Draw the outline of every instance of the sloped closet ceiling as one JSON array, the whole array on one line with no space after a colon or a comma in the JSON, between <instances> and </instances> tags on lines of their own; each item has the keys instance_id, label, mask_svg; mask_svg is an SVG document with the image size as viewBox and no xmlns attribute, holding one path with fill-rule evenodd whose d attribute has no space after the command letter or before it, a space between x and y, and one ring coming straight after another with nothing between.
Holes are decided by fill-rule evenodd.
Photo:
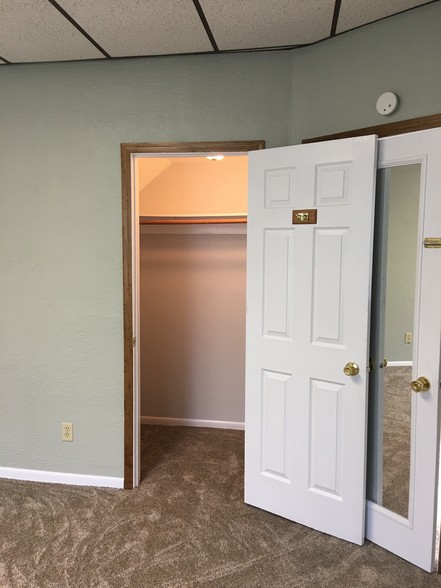
<instances>
[{"instance_id":1,"label":"sloped closet ceiling","mask_svg":"<svg viewBox=\"0 0 441 588\"><path fill-rule=\"evenodd\" d=\"M247 214L248 156L227 156L221 161L209 161L203 157L157 158L145 158L139 160L139 208L141 216L156 216L228 214Z\"/></svg>"},{"instance_id":2,"label":"sloped closet ceiling","mask_svg":"<svg viewBox=\"0 0 441 588\"><path fill-rule=\"evenodd\" d=\"M2 0L0 4L0 64L98 59L178 54L213 53L300 47L324 40L357 27L439 0L264 0L16 0Z\"/></svg>"}]
</instances>

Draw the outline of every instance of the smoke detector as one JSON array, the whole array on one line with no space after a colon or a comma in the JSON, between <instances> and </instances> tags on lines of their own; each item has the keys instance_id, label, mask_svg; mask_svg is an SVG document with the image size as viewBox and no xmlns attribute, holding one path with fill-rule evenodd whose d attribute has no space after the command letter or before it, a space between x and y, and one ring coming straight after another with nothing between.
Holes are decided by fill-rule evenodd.
<instances>
[{"instance_id":1,"label":"smoke detector","mask_svg":"<svg viewBox=\"0 0 441 588\"><path fill-rule=\"evenodd\" d=\"M397 109L399 101L397 95L392 92L386 92L381 94L378 99L376 105L377 112L381 115L389 115L393 113Z\"/></svg>"}]
</instances>

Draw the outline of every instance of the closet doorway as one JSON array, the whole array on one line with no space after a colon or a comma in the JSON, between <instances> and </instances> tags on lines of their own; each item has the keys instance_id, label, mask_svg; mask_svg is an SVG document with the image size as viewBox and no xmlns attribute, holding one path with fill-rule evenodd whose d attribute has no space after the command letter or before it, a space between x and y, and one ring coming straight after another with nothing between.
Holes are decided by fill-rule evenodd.
<instances>
[{"instance_id":1,"label":"closet doorway","mask_svg":"<svg viewBox=\"0 0 441 588\"><path fill-rule=\"evenodd\" d=\"M228 347L224 316L228 313L225 297L230 287L230 294L239 296L245 285L246 238L247 164L248 152L264 148L264 141L244 142L141 144L121 146L123 195L123 239L125 374L125 488L138 485L140 478L140 423L171 424L241 428L243 424L243 377L244 331L245 314L244 299L232 310L233 314L242 313L242 325L232 316L229 321L239 348L242 335L243 345L232 365L233 369L208 390L220 374L216 359L222 348L227 364L235 350ZM142 328L146 331L148 322L161 338L159 345L146 343L141 351ZM224 294L214 286L212 278L215 271L223 271ZM143 395L141 388L142 369L149 372ZM152 280L145 279L142 290L142 271L150 273ZM228 258L235 260L235 271L228 270ZM220 339L210 337L210 329L216 329ZM186 298L196 312L192 318L189 306L185 307ZM220 388L229 388L222 399L218 393ZM173 302L177 295L183 297L179 303ZM231 387L231 379L236 381L235 389ZM224 156L224 160L206 158ZM242 388L242 394L238 396L238 386ZM186 353L177 353L178 347Z\"/></svg>"},{"instance_id":2,"label":"closet doorway","mask_svg":"<svg viewBox=\"0 0 441 588\"><path fill-rule=\"evenodd\" d=\"M246 280L246 238L248 167L248 155L212 155L186 155L167 157L143 156L137 157L140 231L140 332L141 424L244 429Z\"/></svg>"}]
</instances>

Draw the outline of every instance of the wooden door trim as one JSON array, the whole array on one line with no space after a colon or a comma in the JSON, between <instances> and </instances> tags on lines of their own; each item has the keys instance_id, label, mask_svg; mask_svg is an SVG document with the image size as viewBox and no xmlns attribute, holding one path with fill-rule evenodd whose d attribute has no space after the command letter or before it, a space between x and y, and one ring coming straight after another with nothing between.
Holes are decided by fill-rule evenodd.
<instances>
[{"instance_id":1,"label":"wooden door trim","mask_svg":"<svg viewBox=\"0 0 441 588\"><path fill-rule=\"evenodd\" d=\"M136 154L157 154L223 152L245 152L262 149L265 147L265 142L261 140L255 141L201 142L134 143L124 143L120 145L121 161L122 205L122 248L123 278L123 326L124 348L124 488L128 489L133 488L133 408L134 404L133 387L133 320L132 301L133 295L132 272L132 243L131 168L131 155Z\"/></svg>"},{"instance_id":2,"label":"wooden door trim","mask_svg":"<svg viewBox=\"0 0 441 588\"><path fill-rule=\"evenodd\" d=\"M362 128L305 139L302 140L302 144L332 140L360 136L375 134L380 138L418 131L441 127L441 113L432 115L411 119Z\"/></svg>"}]
</instances>

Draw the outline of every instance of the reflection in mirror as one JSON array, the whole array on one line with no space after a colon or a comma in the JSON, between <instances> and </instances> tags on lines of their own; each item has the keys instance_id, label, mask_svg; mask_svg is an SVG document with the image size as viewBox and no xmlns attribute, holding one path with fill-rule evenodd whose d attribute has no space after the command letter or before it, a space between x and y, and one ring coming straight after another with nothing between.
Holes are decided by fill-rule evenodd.
<instances>
[{"instance_id":1,"label":"reflection in mirror","mask_svg":"<svg viewBox=\"0 0 441 588\"><path fill-rule=\"evenodd\" d=\"M383 506L388 509L406 518L408 517L409 488L410 478L411 417L411 367L404 367L393 366L385 368L384 387L383 451Z\"/></svg>"},{"instance_id":2,"label":"reflection in mirror","mask_svg":"<svg viewBox=\"0 0 441 588\"><path fill-rule=\"evenodd\" d=\"M379 170L377 192L377 212L375 242L371 337L371 356L373 367L370 378L368 485L368 498L387 509L407 518L409 499L411 454L412 360L416 263L421 164L411 164Z\"/></svg>"}]
</instances>

